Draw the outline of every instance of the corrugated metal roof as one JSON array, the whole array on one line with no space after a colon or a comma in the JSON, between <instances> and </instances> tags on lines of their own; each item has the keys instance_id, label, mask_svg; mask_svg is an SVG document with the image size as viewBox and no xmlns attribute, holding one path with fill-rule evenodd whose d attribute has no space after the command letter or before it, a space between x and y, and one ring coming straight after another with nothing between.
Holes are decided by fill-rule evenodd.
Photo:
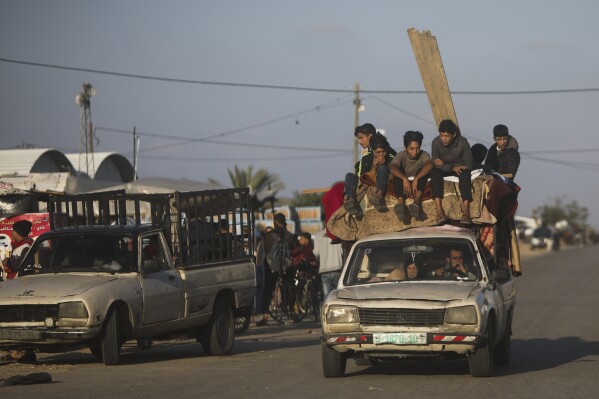
<instances>
[{"instance_id":1,"label":"corrugated metal roof","mask_svg":"<svg viewBox=\"0 0 599 399\"><path fill-rule=\"evenodd\" d=\"M104 180L119 181L129 181L133 180L133 168L129 160L119 153L113 152L95 152L93 155L93 170L89 172L89 177L93 179L96 178L96 174L100 174L99 178ZM85 156L82 157L81 170L79 167L80 163L80 153L68 153L70 154L65 154L75 169L86 174L85 160ZM113 175L118 170L119 177L112 176L112 178L107 178L108 174Z\"/></svg>"},{"instance_id":2,"label":"corrugated metal roof","mask_svg":"<svg viewBox=\"0 0 599 399\"><path fill-rule=\"evenodd\" d=\"M39 148L33 149L20 149L0 150L0 176L26 176L33 172L41 173L66 172L74 166L61 151L48 148L43 149Z\"/></svg>"}]
</instances>

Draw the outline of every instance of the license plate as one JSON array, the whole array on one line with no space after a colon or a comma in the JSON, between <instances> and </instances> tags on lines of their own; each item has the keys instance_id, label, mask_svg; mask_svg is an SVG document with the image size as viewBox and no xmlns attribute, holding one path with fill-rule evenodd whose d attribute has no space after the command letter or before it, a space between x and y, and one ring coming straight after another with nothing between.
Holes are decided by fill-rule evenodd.
<instances>
[{"instance_id":1,"label":"license plate","mask_svg":"<svg viewBox=\"0 0 599 399\"><path fill-rule=\"evenodd\" d=\"M373 333L373 344L384 344L407 345L422 345L427 343L426 333Z\"/></svg>"},{"instance_id":2,"label":"license plate","mask_svg":"<svg viewBox=\"0 0 599 399\"><path fill-rule=\"evenodd\" d=\"M42 335L40 331L24 330L10 330L0 329L0 339L11 340L37 340L42 339Z\"/></svg>"}]
</instances>

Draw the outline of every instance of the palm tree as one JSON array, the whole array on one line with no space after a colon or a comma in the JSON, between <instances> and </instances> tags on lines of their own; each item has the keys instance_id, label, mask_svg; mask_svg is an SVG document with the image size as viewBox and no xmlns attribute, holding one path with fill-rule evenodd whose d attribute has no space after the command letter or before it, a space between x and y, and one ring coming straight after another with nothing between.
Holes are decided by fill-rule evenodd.
<instances>
[{"instance_id":1,"label":"palm tree","mask_svg":"<svg viewBox=\"0 0 599 399\"><path fill-rule=\"evenodd\" d=\"M254 199L254 209L258 209L262 207L263 202L267 199L274 200L274 195L280 190L284 188L284 183L281 182L276 174L272 174L264 169L259 169L254 173L252 165L248 166L246 170L240 169L236 164L233 171L227 170L230 178L231 184L234 188L249 187L250 189L250 193ZM222 185L221 183L214 179L208 179L210 183Z\"/></svg>"}]
</instances>

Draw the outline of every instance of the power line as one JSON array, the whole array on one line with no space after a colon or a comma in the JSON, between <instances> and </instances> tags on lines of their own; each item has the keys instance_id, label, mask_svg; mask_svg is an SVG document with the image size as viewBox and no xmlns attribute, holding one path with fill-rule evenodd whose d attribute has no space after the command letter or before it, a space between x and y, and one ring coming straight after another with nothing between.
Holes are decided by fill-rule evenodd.
<instances>
[{"instance_id":1,"label":"power line","mask_svg":"<svg viewBox=\"0 0 599 399\"><path fill-rule=\"evenodd\" d=\"M142 153L179 146L192 143L203 142L213 138L225 136L261 127L287 119L293 118L297 118L298 115L303 115L309 113L331 108L349 103L352 100L342 100L350 96L348 95L337 98L333 101L301 111L293 113L280 117L248 126L224 132L223 132L200 138L181 138L181 142L162 145L148 148L139 152Z\"/></svg>"},{"instance_id":2,"label":"power line","mask_svg":"<svg viewBox=\"0 0 599 399\"><path fill-rule=\"evenodd\" d=\"M291 146L274 145L239 142L230 142L207 139L203 139L202 143L208 143L232 146L266 148L288 150L317 151L328 152L349 153L351 150L334 149L326 148ZM195 139L190 137L176 136L170 136L165 134L149 133L137 130L135 131L141 136L146 136L158 138L177 140L184 140L189 141ZM121 129L102 127L97 127L96 130L121 133L131 135L132 131Z\"/></svg>"},{"instance_id":3,"label":"power line","mask_svg":"<svg viewBox=\"0 0 599 399\"><path fill-rule=\"evenodd\" d=\"M322 88L295 86L283 85L261 84L210 81L174 78L118 72L86 68L73 67L60 65L33 62L4 58L0 58L1 62L62 70L92 73L106 75L139 79L177 83L205 85L224 86L250 88L286 90L320 92L347 93L354 93L353 89L344 89ZM548 94L580 93L583 92L599 92L599 88L579 88L577 89L524 90L520 91L452 91L452 95L525 95ZM360 90L361 93L372 94L426 94L425 90Z\"/></svg>"},{"instance_id":4,"label":"power line","mask_svg":"<svg viewBox=\"0 0 599 399\"><path fill-rule=\"evenodd\" d=\"M324 159L334 157L347 156L347 154L332 153L330 154L326 154L316 155L275 157L265 158L267 157L253 158L237 158L231 159L223 158L189 157L163 156L141 156L139 157L145 159L158 160L181 161L206 162L206 161L213 162L220 161L224 162L253 161L251 162L271 161L294 160L319 159Z\"/></svg>"}]
</instances>

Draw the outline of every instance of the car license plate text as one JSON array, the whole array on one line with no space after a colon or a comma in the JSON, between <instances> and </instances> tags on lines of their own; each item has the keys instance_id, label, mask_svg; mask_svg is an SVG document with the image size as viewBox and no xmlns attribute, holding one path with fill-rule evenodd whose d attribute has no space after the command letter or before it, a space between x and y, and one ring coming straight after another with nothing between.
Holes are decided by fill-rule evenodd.
<instances>
[{"instance_id":1,"label":"car license plate text","mask_svg":"<svg viewBox=\"0 0 599 399\"><path fill-rule=\"evenodd\" d=\"M373 333L373 344L384 344L407 345L419 345L426 344L427 340L426 333Z\"/></svg>"},{"instance_id":2,"label":"car license plate text","mask_svg":"<svg viewBox=\"0 0 599 399\"><path fill-rule=\"evenodd\" d=\"M37 340L42 338L42 334L38 331L24 330L8 330L0 329L0 339L13 340Z\"/></svg>"}]
</instances>

